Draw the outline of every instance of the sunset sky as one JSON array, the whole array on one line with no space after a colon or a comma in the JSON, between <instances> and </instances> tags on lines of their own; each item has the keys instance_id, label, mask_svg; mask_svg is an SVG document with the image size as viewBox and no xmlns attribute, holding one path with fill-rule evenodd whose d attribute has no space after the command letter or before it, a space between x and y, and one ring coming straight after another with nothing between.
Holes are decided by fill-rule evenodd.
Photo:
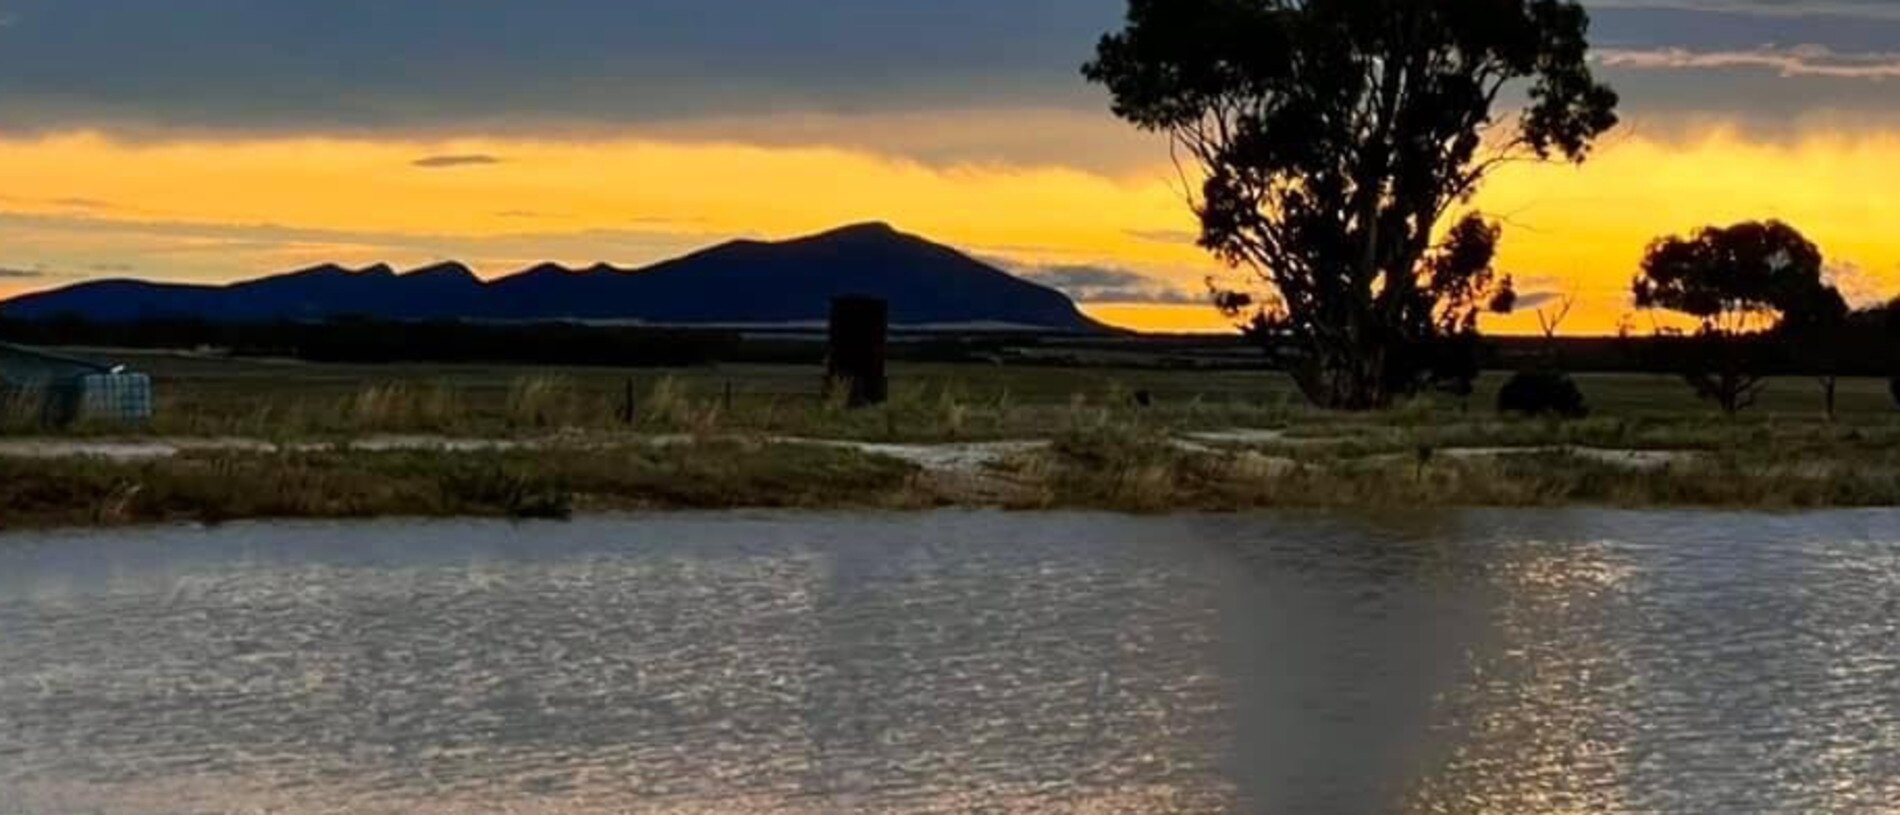
<instances>
[{"instance_id":1,"label":"sunset sky","mask_svg":"<svg viewBox=\"0 0 1900 815\"><path fill-rule=\"evenodd\" d=\"M1065 289L1103 319L1143 328L1219 328L1201 281L1223 271L1192 244L1193 224L1164 144L1111 118L1105 93L1078 76L1098 36L1120 24L1123 0L103 0L0 0L0 295L105 277L224 282L327 261L413 265L455 257L494 277L541 260L639 265L733 237L788 237L850 222L881 219ZM1501 266L1538 300L1568 292L1581 300L1568 332L1611 332L1628 309L1627 283L1649 238L1710 223L1777 216L1820 242L1841 287L1861 302L1900 294L1900 1L1872 0L1599 0L1592 3L1599 68L1623 94L1625 122L1587 166L1510 167L1478 202L1507 225ZM1522 315L1492 325L1507 332L1535 324Z\"/></svg>"}]
</instances>

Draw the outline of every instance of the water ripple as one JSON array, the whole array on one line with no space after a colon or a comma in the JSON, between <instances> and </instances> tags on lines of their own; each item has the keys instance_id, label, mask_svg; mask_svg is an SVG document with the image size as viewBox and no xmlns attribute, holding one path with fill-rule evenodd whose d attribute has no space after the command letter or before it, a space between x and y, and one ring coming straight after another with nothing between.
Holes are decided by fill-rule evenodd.
<instances>
[{"instance_id":1,"label":"water ripple","mask_svg":"<svg viewBox=\"0 0 1900 815\"><path fill-rule=\"evenodd\" d=\"M1312 515L1160 518L954 513L909 516L681 515L528 526L483 523L268 525L0 540L0 813L1036 812L1879 812L1900 798L1900 513L1752 516L1559 511L1422 514L1383 518Z\"/></svg>"}]
</instances>

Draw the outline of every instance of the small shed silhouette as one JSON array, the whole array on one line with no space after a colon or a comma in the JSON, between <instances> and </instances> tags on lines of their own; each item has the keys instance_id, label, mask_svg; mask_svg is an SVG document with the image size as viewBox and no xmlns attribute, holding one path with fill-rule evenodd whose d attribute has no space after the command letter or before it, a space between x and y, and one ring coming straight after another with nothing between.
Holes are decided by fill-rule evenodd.
<instances>
[{"instance_id":1,"label":"small shed silhouette","mask_svg":"<svg viewBox=\"0 0 1900 815\"><path fill-rule=\"evenodd\" d=\"M888 398L886 363L889 322L889 306L885 300L862 296L842 296L833 298L829 325L828 387L845 389L848 406L853 408L884 404Z\"/></svg>"},{"instance_id":2,"label":"small shed silhouette","mask_svg":"<svg viewBox=\"0 0 1900 815\"><path fill-rule=\"evenodd\" d=\"M0 343L0 409L18 419L23 415L36 418L43 424L61 426L84 420L136 424L147 422L153 415L152 385L149 375L127 371L124 366L108 365L22 346Z\"/></svg>"}]
</instances>

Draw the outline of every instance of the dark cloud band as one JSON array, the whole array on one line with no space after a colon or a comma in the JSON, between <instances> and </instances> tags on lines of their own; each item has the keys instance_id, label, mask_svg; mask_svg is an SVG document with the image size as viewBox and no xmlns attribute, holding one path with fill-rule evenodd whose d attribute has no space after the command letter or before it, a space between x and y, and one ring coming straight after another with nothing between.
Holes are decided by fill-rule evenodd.
<instances>
[{"instance_id":1,"label":"dark cloud band","mask_svg":"<svg viewBox=\"0 0 1900 815\"><path fill-rule=\"evenodd\" d=\"M1076 73L1101 33L1120 25L1122 0L958 0L952 3L875 0L417 0L0 0L0 118L12 133L92 128L120 134L273 133L302 134L659 134L749 142L844 145L932 161L1103 164L1122 160L1060 138L967 139L963 144L890 144L848 133L853 118L988 111L1056 110L1100 117L1102 133L1125 131L1107 115L1105 98ZM1891 116L1892 90L1864 77L1890 68L1876 57L1900 42L1900 4L1879 0L1592 0L1596 39L1633 118L1688 112L1728 116L1768 129L1815 110ZM416 166L440 168L480 163L443 155ZM784 124L798 116L833 117L806 131Z\"/></svg>"}]
</instances>

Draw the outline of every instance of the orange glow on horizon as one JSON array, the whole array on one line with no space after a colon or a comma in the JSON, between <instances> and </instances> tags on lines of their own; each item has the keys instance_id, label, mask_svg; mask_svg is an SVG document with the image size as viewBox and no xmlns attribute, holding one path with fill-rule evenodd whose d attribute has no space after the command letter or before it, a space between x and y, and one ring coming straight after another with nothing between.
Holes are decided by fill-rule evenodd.
<instances>
[{"instance_id":1,"label":"orange glow on horizon","mask_svg":"<svg viewBox=\"0 0 1900 815\"><path fill-rule=\"evenodd\" d=\"M1184 207L1172 167L1114 173L1048 166L935 166L852 150L626 139L579 142L491 139L427 141L290 138L132 143L91 132L1 140L0 268L47 267L53 276L0 280L0 295L126 274L174 280L229 281L320 262L417 264L455 256L494 276L538 261L647 263L736 236L790 237L857 221L877 220L1015 267L1068 264L1137 271L1178 292L1197 293L1210 273L1240 282L1191 244L1192 217ZM1614 136L1587 165L1512 166L1494 178L1476 204L1506 222L1500 265L1526 293L1575 294L1580 303L1565 333L1610 334L1628 310L1627 284L1648 240L1703 225L1774 216L1791 222L1824 247L1850 295L1866 300L1900 291L1900 132L1821 133L1785 144L1758 143L1718 128L1684 141ZM1093 303L1084 310L1111 324L1158 331L1228 331L1222 317L1198 305ZM494 156L496 163L439 170L413 166L418 157L453 154ZM1528 312L1489 323L1499 333L1534 333L1536 320Z\"/></svg>"}]
</instances>

